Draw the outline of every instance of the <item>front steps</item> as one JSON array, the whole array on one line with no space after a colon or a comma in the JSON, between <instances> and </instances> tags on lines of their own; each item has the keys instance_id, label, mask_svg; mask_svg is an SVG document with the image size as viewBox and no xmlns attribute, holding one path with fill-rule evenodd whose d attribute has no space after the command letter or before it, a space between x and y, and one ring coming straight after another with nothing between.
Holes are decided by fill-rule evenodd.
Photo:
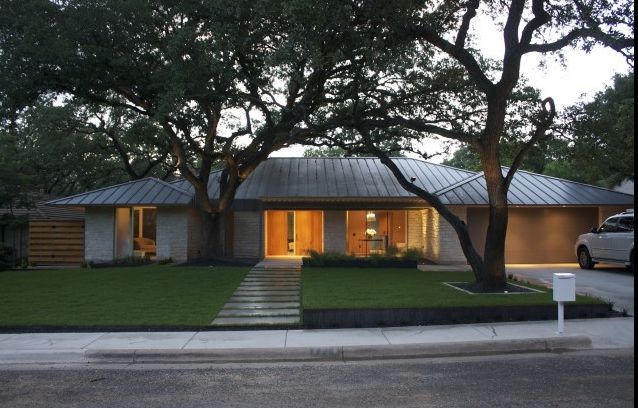
<instances>
[{"instance_id":1,"label":"front steps","mask_svg":"<svg viewBox=\"0 0 638 408\"><path fill-rule=\"evenodd\" d=\"M233 326L250 327L277 326L281 325L292 326L301 324L300 309L301 266L299 261L282 260L265 260L256 265L247 275L235 292L212 322L212 326Z\"/></svg>"}]
</instances>

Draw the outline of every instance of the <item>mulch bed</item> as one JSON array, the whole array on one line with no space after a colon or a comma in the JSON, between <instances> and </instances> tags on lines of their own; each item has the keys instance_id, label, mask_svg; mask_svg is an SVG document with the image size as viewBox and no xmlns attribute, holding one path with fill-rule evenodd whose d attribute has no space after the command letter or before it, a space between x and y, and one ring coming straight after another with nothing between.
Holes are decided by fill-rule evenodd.
<instances>
[{"instance_id":1,"label":"mulch bed","mask_svg":"<svg viewBox=\"0 0 638 408\"><path fill-rule=\"evenodd\" d=\"M499 291L490 290L486 290L480 285L475 282L445 282L450 286L474 294L501 294L524 293L538 293L538 291L536 290L513 284L507 283L503 290Z\"/></svg>"}]
</instances>

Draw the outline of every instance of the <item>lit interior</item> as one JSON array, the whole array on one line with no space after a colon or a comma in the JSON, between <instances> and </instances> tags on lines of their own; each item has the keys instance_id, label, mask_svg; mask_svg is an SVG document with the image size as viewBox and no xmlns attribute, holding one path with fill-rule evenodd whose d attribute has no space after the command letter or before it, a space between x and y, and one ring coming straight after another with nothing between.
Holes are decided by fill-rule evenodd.
<instances>
[{"instance_id":1,"label":"lit interior","mask_svg":"<svg viewBox=\"0 0 638 408\"><path fill-rule=\"evenodd\" d=\"M156 221L157 213L157 209L152 207L136 207L132 208L116 208L115 233L116 242L115 249L115 257L120 258L130 256L153 258L156 256L156 235L157 225Z\"/></svg>"},{"instance_id":2,"label":"lit interior","mask_svg":"<svg viewBox=\"0 0 638 408\"><path fill-rule=\"evenodd\" d=\"M400 252L405 251L407 240L406 228L407 222L407 212L402 210L389 211L385 210L371 210L367 211L347 211L347 252L359 256L368 256L377 254L381 255L387 253L389 247L393 247Z\"/></svg>"},{"instance_id":3,"label":"lit interior","mask_svg":"<svg viewBox=\"0 0 638 408\"><path fill-rule=\"evenodd\" d=\"M278 211L266 211L266 256L304 256L308 255L309 251L323 252L323 211Z\"/></svg>"}]
</instances>

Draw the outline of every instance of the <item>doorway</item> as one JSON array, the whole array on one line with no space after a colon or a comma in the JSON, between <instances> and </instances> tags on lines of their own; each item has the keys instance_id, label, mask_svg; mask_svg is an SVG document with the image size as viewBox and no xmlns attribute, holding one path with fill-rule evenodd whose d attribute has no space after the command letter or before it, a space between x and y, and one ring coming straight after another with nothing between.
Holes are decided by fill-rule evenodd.
<instances>
[{"instance_id":1,"label":"doorway","mask_svg":"<svg viewBox=\"0 0 638 408\"><path fill-rule=\"evenodd\" d=\"M296 211L276 210L274 211L268 210L265 217L266 221L266 256L283 256L294 257L307 256L310 251L323 252L323 211Z\"/></svg>"}]
</instances>

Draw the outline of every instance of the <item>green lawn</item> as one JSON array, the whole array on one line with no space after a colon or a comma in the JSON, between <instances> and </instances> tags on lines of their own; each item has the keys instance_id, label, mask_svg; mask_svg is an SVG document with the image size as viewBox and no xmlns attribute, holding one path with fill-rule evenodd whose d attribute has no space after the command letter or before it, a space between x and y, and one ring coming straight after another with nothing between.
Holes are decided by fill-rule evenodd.
<instances>
[{"instance_id":1,"label":"green lawn","mask_svg":"<svg viewBox=\"0 0 638 408\"><path fill-rule=\"evenodd\" d=\"M303 304L305 309L361 309L453 307L511 305L531 305L554 304L551 290L531 285L523 285L543 290L546 293L535 293L500 295L472 295L446 286L441 282L452 282L473 281L473 274L463 272L426 272L410 269L374 268L303 268ZM577 303L603 303L596 299L578 296Z\"/></svg>"},{"instance_id":2,"label":"green lawn","mask_svg":"<svg viewBox=\"0 0 638 408\"><path fill-rule=\"evenodd\" d=\"M182 267L153 265L149 266L59 270L11 271L0 273L0 326L153 326L157 325L178 326L204 326L209 324L222 306L233 293L250 268L218 267Z\"/></svg>"}]
</instances>

